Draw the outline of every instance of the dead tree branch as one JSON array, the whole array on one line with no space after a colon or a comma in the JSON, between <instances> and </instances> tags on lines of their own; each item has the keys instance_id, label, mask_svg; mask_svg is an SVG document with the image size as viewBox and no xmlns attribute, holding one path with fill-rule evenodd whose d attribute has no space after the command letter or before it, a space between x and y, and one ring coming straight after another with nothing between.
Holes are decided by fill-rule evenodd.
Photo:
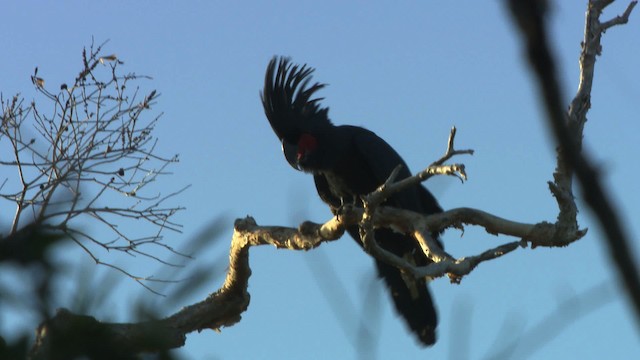
<instances>
[{"instance_id":1,"label":"dead tree branch","mask_svg":"<svg viewBox=\"0 0 640 360\"><path fill-rule=\"evenodd\" d=\"M322 242L335 240L341 237L344 231L344 227L336 216L324 224L303 223L300 229L281 227L259 227L251 217L236 221L234 234L231 241L229 270L221 288L201 302L186 307L174 314L163 319L138 323L103 323L90 316L78 315L62 309L51 319L42 324L37 333L37 338L31 354L31 359L70 358L81 355L91 355L94 351L107 352L110 356L101 353L102 358L129 358L123 356L145 352L159 352L183 346L188 333L210 329L218 330L225 326L230 326L240 321L242 312L248 307L250 298L247 288L251 270L249 266L249 247L260 245L268 245L295 250L307 250L319 246Z\"/></svg>"},{"instance_id":2,"label":"dead tree branch","mask_svg":"<svg viewBox=\"0 0 640 360\"><path fill-rule=\"evenodd\" d=\"M69 334L86 334L90 338L99 334L105 339L101 346L112 342L131 353L150 351L157 352L183 346L187 333L209 329L218 330L226 326L231 326L240 321L241 315L249 305L248 281L251 274L249 263L249 250L251 246L271 245L277 248L293 250L310 250L326 242L340 239L348 225L359 224L366 232L365 245L373 255L405 270L417 277L432 278L448 275L452 281L459 281L480 263L507 254L527 242L543 242L554 236L552 224L544 223L533 225L512 222L474 209L460 208L429 216L409 211L387 207L365 208L347 206L342 213L323 224L304 222L297 228L274 226L258 226L252 217L236 220L229 253L230 263L224 283L219 290L200 302L186 307L172 315L160 320L126 324L102 323L91 317L75 314L63 309L39 328L37 341L32 352L33 359L43 359L50 354L69 354L64 352L78 345ZM495 247L480 254L456 259L447 254L435 244L429 233L434 230L452 226L459 227L463 224L481 225L491 233L508 234L522 239ZM416 266L380 248L373 237L372 228L389 227L417 238L422 237L429 256L440 261L423 267Z\"/></svg>"},{"instance_id":3,"label":"dead tree branch","mask_svg":"<svg viewBox=\"0 0 640 360\"><path fill-rule=\"evenodd\" d=\"M583 131L587 113L589 109L596 57L601 53L601 38L604 31L613 26L626 23L637 1L632 1L622 15L603 23L599 21L602 12L613 0L593 0L589 2L585 22L585 30L580 59L580 82L577 94L571 102L568 113L564 111L563 101L552 55L548 44L544 22L544 9L539 1L526 1L510 0L510 8L526 43L528 60L538 80L549 123L557 143L558 163L554 177L554 183L549 185L560 206L559 223L567 224L574 219L577 210L571 188L574 172L581 185L583 197L588 205L594 212L606 237L609 251L636 311L636 318L640 325L640 273L629 247L629 238L599 178L599 174L591 161L581 152ZM577 228L577 224L570 226Z\"/></svg>"}]
</instances>

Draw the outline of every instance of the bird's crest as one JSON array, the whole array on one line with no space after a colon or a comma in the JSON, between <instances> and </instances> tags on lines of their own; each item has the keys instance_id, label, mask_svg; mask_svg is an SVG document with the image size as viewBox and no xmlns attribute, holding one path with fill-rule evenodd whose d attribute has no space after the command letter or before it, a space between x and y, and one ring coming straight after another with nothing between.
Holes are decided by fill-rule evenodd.
<instances>
[{"instance_id":1,"label":"bird's crest","mask_svg":"<svg viewBox=\"0 0 640 360\"><path fill-rule=\"evenodd\" d=\"M317 83L309 86L314 69L305 65L292 65L287 57L274 57L268 64L265 80L265 85L261 97L266 115L273 129L279 138L295 144L302 133L312 133L316 130L331 125L328 115L328 108L321 107L319 103L323 98L312 98L315 92L323 88L327 84Z\"/></svg>"}]
</instances>

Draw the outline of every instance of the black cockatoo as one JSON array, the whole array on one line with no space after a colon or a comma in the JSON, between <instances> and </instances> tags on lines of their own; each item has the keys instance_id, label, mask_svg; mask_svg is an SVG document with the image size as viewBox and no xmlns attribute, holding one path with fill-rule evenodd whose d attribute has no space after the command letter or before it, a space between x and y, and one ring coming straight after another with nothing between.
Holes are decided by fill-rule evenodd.
<instances>
[{"instance_id":1,"label":"black cockatoo","mask_svg":"<svg viewBox=\"0 0 640 360\"><path fill-rule=\"evenodd\" d=\"M397 180L410 176L410 172L404 161L392 147L374 133L361 127L344 125L335 127L329 119L328 109L320 106L320 98L313 98L316 92L326 85L320 83L310 84L313 68L291 64L287 58L274 57L267 66L264 91L260 94L266 116L282 144L284 155L291 166L298 170L313 174L318 193L322 200L329 205L334 214L345 204L359 204L361 196L370 193L383 183L398 165L403 165ZM436 340L437 314L425 281L403 273L398 269L376 259L377 270L389 289L397 310L405 320L411 330L424 345L433 345ZM385 249L403 258L412 260L416 265L426 265L431 262L424 254L413 238L385 229L379 229L375 231L376 241ZM415 185L391 196L384 205L430 214L443 211L432 194L421 185ZM347 229L348 233L362 246L357 225Z\"/></svg>"}]
</instances>

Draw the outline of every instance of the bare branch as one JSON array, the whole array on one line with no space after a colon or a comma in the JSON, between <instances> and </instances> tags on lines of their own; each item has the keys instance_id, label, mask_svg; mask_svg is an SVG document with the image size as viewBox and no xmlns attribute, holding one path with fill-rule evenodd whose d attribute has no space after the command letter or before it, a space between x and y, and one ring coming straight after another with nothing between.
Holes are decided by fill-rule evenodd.
<instances>
[{"instance_id":1,"label":"bare branch","mask_svg":"<svg viewBox=\"0 0 640 360\"><path fill-rule=\"evenodd\" d=\"M434 162L425 169L413 176L400 180L396 182L395 180L400 169L401 165L395 168L384 183L374 192L366 196L366 201L371 204L380 204L392 195L406 188L423 182L435 175L446 175L458 177L461 181L465 181L467 177L464 164L458 164L444 165L445 162L454 156L468 154L473 156L474 150L469 149L465 150L454 150L454 141L456 133L456 128L452 127L447 143L447 148L445 153L441 158Z\"/></svg>"},{"instance_id":2,"label":"bare branch","mask_svg":"<svg viewBox=\"0 0 640 360\"><path fill-rule=\"evenodd\" d=\"M623 14L616 17L601 24L601 28L602 32L604 32L611 27L618 25L627 24L630 15L634 8L637 4L637 0L634 0L629 3L626 9Z\"/></svg>"},{"instance_id":3,"label":"bare branch","mask_svg":"<svg viewBox=\"0 0 640 360\"><path fill-rule=\"evenodd\" d=\"M362 209L350 206L346 214L331 219L323 224L303 223L298 229L276 226L258 226L253 218L236 219L229 255L230 261L227 275L221 288L201 302L185 307L176 313L163 319L138 323L102 323L92 317L74 314L66 310L61 310L50 320L40 326L32 353L34 359L44 358L48 354L56 353L56 346L63 346L63 343L52 342L52 338L70 339L79 340L68 335L78 333L93 337L98 336L103 344L113 343L128 354L144 351L155 352L183 346L187 333L209 329L217 330L225 326L231 326L241 320L241 313L247 309L249 303L248 280L251 273L248 255L250 246L267 245L294 250L307 250L317 247L323 242L336 240L342 236L346 224L359 221L358 216L362 214ZM422 268L412 266L392 257L390 261L398 260L398 265L420 277L433 277L439 274L450 273L463 275L483 261L497 257L516 248L512 243L504 245L476 256L460 261L443 262ZM392 212L397 209L385 209Z\"/></svg>"},{"instance_id":4,"label":"bare branch","mask_svg":"<svg viewBox=\"0 0 640 360\"><path fill-rule=\"evenodd\" d=\"M614 0L590 0L586 14L585 32L580 61L580 85L567 114L563 109L563 101L555 69L555 63L548 44L544 22L544 8L540 6L540 2L512 0L508 4L527 44L529 62L537 77L547 113L547 119L556 139L557 147L557 165L551 190L558 202L560 213L558 217L558 225L570 231L577 229L577 208L573 200L572 179L574 172L582 186L582 194L586 202L596 215L607 238L611 255L617 265L619 274L623 281L636 311L636 318L640 324L640 272L633 258L630 250L628 236L600 181L598 173L590 161L581 152L583 130L589 108L596 56L601 53L601 37L605 29L627 19L637 1L631 3L619 21L615 19L605 25L600 22L599 18L604 8L611 4Z\"/></svg>"}]
</instances>

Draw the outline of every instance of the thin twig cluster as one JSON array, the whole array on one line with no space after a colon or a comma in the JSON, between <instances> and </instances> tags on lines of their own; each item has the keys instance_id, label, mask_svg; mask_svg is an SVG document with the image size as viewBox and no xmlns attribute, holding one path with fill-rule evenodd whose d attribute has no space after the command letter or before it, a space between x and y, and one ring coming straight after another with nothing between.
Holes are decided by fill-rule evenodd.
<instances>
[{"instance_id":1,"label":"thin twig cluster","mask_svg":"<svg viewBox=\"0 0 640 360\"><path fill-rule=\"evenodd\" d=\"M147 115L159 96L155 89L144 94L138 84L149 77L133 74L121 74L120 68L123 63L114 55L101 55L102 46L92 46L82 52L82 69L71 83L59 85L55 91L49 88L45 78L35 69L31 79L36 91L43 99L37 104L35 100L28 102L18 94L10 99L0 99L2 106L2 119L0 127L0 167L14 170L18 175L14 178L0 179L0 198L16 206L9 232L3 236L10 236L31 223L51 231L63 234L85 250L97 262L127 272L99 259L95 249L115 250L130 254L160 258L147 251L146 245L156 245L172 252L171 247L162 241L165 230L180 232L181 226L172 220L174 214L183 208L164 205L169 199L185 189L166 195L153 192L153 185L159 176L169 174L168 166L178 161L178 155L167 158L156 155L157 139L151 135L160 115ZM108 228L109 238L96 238L89 227L99 226ZM135 230L141 228L139 220L149 225L144 232ZM143 279L126 273L138 281Z\"/></svg>"}]
</instances>

